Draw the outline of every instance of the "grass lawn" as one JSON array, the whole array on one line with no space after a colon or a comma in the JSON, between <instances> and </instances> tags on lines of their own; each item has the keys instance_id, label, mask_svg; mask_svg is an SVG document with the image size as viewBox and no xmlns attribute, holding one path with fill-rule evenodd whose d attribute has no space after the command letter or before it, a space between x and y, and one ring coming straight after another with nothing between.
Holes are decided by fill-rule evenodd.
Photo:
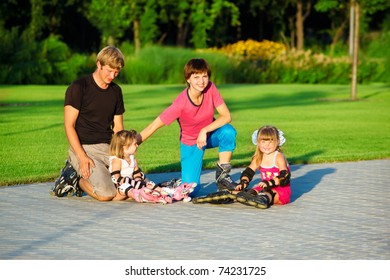
<instances>
[{"instance_id":1,"label":"grass lawn","mask_svg":"<svg viewBox=\"0 0 390 280\"><path fill-rule=\"evenodd\" d=\"M283 147L284 153L291 164L351 161L390 158L390 150L388 146L390 138L390 87L385 85L358 85L358 101L349 101L350 89L349 85L297 85L222 85L218 87L230 109L233 119L232 123L238 132L237 146L232 162L234 167L244 167L249 163L255 147L251 142L251 133L264 124L275 125L284 132L287 141ZM0 86L0 186L25 183L54 181L66 159L68 144L63 127L63 102L66 86L5 86ZM185 85L122 85L125 100L126 112L124 116L125 128L140 131L168 106ZM179 147L179 126L174 123L168 127L160 129L146 142L141 145L137 153L139 164L146 173L176 171L180 170ZM217 158L217 150L208 150L205 156L204 169L214 168Z\"/></svg>"}]
</instances>

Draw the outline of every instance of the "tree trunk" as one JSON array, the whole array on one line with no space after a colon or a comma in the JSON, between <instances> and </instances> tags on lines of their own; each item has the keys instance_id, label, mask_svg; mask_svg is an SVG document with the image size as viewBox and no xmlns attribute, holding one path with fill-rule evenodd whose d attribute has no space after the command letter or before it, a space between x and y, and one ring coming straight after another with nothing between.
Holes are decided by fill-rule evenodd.
<instances>
[{"instance_id":1,"label":"tree trunk","mask_svg":"<svg viewBox=\"0 0 390 280\"><path fill-rule=\"evenodd\" d=\"M291 40L290 45L290 49L294 49L296 45L295 42L295 38L296 38L295 34L294 21L294 17L289 17L289 27L291 31L290 32L290 36Z\"/></svg>"},{"instance_id":2,"label":"tree trunk","mask_svg":"<svg viewBox=\"0 0 390 280\"><path fill-rule=\"evenodd\" d=\"M357 79L358 63L359 41L359 26L360 8L359 4L354 0L351 0L351 8L354 7L354 16L353 37L354 35L353 42L353 46L352 67L352 76L351 95L351 99L353 100L357 100Z\"/></svg>"},{"instance_id":3,"label":"tree trunk","mask_svg":"<svg viewBox=\"0 0 390 280\"><path fill-rule=\"evenodd\" d=\"M335 46L340 39L342 37L345 26L347 24L347 20L344 20L341 25L337 28L335 34L333 36L332 42L330 48L330 56L332 57L334 53L334 50Z\"/></svg>"},{"instance_id":4,"label":"tree trunk","mask_svg":"<svg viewBox=\"0 0 390 280\"><path fill-rule=\"evenodd\" d=\"M179 47L184 47L185 45L185 38L183 24L178 24L177 26L177 30L176 45Z\"/></svg>"},{"instance_id":5,"label":"tree trunk","mask_svg":"<svg viewBox=\"0 0 390 280\"><path fill-rule=\"evenodd\" d=\"M355 19L354 21L355 13L355 2L354 0L350 0L350 21L349 38L349 54L352 59L353 53L353 47L354 29L354 25Z\"/></svg>"},{"instance_id":6,"label":"tree trunk","mask_svg":"<svg viewBox=\"0 0 390 280\"><path fill-rule=\"evenodd\" d=\"M189 20L186 20L184 24L182 23L177 25L178 31L176 41L176 45L180 47L185 47L186 45L186 40L189 28Z\"/></svg>"},{"instance_id":7,"label":"tree trunk","mask_svg":"<svg viewBox=\"0 0 390 280\"><path fill-rule=\"evenodd\" d=\"M139 53L141 49L141 43L139 34L140 30L140 21L138 20L134 20L133 25L134 43L135 53Z\"/></svg>"},{"instance_id":8,"label":"tree trunk","mask_svg":"<svg viewBox=\"0 0 390 280\"><path fill-rule=\"evenodd\" d=\"M302 1L298 0L297 2L296 21L296 49L299 50L303 50L304 44L304 37L303 22L302 5Z\"/></svg>"},{"instance_id":9,"label":"tree trunk","mask_svg":"<svg viewBox=\"0 0 390 280\"><path fill-rule=\"evenodd\" d=\"M296 30L297 42L296 46L297 50L303 50L304 48L304 22L308 15L310 14L311 10L311 3L310 1L306 3L306 10L304 14L302 0L297 0L296 4L297 8L296 15Z\"/></svg>"}]
</instances>

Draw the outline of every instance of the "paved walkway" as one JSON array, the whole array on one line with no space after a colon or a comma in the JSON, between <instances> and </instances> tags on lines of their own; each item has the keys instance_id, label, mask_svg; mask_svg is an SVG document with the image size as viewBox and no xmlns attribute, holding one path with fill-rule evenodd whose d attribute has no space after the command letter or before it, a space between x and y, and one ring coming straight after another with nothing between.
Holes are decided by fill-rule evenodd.
<instances>
[{"instance_id":1,"label":"paved walkway","mask_svg":"<svg viewBox=\"0 0 390 280\"><path fill-rule=\"evenodd\" d=\"M310 260L390 260L390 254L390 159L358 162L304 165L292 165L292 203L284 206L274 206L264 211L237 203L227 205L196 204L181 202L168 205L141 204L133 202L98 202L88 197L57 198L49 195L49 190L53 183L0 187L0 260L144 260L205 260ZM214 171L203 171L201 179L203 193L216 190L215 184L206 185L214 178ZM149 178L156 182L178 177L179 173L149 174ZM238 179L242 169L233 169L233 179Z\"/></svg>"}]
</instances>

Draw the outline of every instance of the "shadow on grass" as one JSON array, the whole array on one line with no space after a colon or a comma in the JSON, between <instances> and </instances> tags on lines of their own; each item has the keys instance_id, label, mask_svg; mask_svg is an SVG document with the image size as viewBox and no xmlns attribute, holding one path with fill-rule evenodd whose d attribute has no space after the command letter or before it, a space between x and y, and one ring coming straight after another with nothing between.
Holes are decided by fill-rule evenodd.
<instances>
[{"instance_id":1,"label":"shadow on grass","mask_svg":"<svg viewBox=\"0 0 390 280\"><path fill-rule=\"evenodd\" d=\"M294 106L311 105L317 103L316 99L324 97L327 95L325 92L317 91L298 91L290 94L260 93L257 95L251 95L251 98L246 98L246 100L240 99L239 103L232 100L225 100L231 112L239 111L244 110L264 108L273 108L289 106L289 107Z\"/></svg>"},{"instance_id":2,"label":"shadow on grass","mask_svg":"<svg viewBox=\"0 0 390 280\"><path fill-rule=\"evenodd\" d=\"M291 157L287 158L288 162L291 164L308 164L313 157L319 155L323 153L322 149L317 151L313 151L309 153L302 155L294 157Z\"/></svg>"}]
</instances>

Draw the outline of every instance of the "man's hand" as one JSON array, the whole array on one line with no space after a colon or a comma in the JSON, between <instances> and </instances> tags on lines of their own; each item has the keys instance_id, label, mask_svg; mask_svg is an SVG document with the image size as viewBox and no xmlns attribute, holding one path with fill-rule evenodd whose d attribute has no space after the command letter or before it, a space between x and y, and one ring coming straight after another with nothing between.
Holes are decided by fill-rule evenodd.
<instances>
[{"instance_id":1,"label":"man's hand","mask_svg":"<svg viewBox=\"0 0 390 280\"><path fill-rule=\"evenodd\" d=\"M90 158L87 156L85 156L79 159L79 161L80 170L81 175L84 179L88 179L90 177L91 173L91 168L94 168L95 166L94 161Z\"/></svg>"}]
</instances>

